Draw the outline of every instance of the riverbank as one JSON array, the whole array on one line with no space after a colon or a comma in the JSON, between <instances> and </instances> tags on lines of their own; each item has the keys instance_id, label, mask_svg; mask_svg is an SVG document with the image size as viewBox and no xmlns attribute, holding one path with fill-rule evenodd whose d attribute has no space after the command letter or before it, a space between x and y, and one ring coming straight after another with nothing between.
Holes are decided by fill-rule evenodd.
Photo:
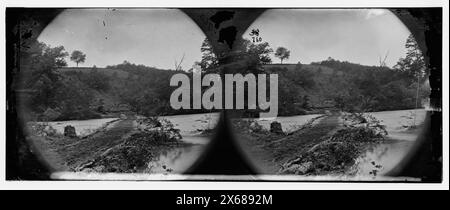
<instances>
[{"instance_id":1,"label":"riverbank","mask_svg":"<svg viewBox=\"0 0 450 210\"><path fill-rule=\"evenodd\" d=\"M124 120L115 121L110 127L105 126L101 129L96 130L96 132L86 137L83 136L79 137L68 137L57 133L53 135L42 136L32 135L28 137L30 141L39 148L39 151L48 163L53 164L53 166L56 170L73 171L81 164L101 154L110 148L121 143L133 130L133 123L134 119L128 119Z\"/></svg>"},{"instance_id":2,"label":"riverbank","mask_svg":"<svg viewBox=\"0 0 450 210\"><path fill-rule=\"evenodd\" d=\"M328 135L338 128L338 114L332 114L334 115L322 116L313 118L297 130L290 133L288 135L271 133L266 130L259 132L249 132L249 130L241 129L237 127L244 128L246 127L244 126L236 124L235 129L238 131L237 136L239 142L243 147L248 157L257 167L262 174L278 174L284 163L287 161L298 153L322 141L321 137Z\"/></svg>"},{"instance_id":3,"label":"riverbank","mask_svg":"<svg viewBox=\"0 0 450 210\"><path fill-rule=\"evenodd\" d=\"M245 123L236 121L234 127L237 132L236 138L250 162L263 174L288 174L311 175L330 175L335 176L350 175L376 176L385 173L399 162L409 150L420 130L420 123L424 121L425 110L399 110L397 111L366 113L351 119L347 119L349 113L335 113L313 118L298 129L292 132L285 132L285 134L274 134L265 129L261 131L253 131L250 125L252 121ZM411 119L415 118L415 125L411 126ZM371 117L381 115L380 119Z\"/></svg>"},{"instance_id":4,"label":"riverbank","mask_svg":"<svg viewBox=\"0 0 450 210\"><path fill-rule=\"evenodd\" d=\"M75 137L67 137L62 134L63 125L73 125L66 122L47 122L44 129L53 131L44 135L30 135L29 140L47 163L56 171L79 171L102 172L126 172L161 173L180 173L187 169L196 160L205 144L209 143L209 136L199 133L199 128L208 128L204 125L214 125L215 122L204 121L211 116L195 115L179 116L171 116L167 122L175 122L176 124L169 123L171 127L169 131L156 128L152 131L142 129L135 116L129 116L125 119L116 119L73 121L76 128L91 128L95 126L96 129L88 134ZM60 131L52 132L56 130L50 125L58 125ZM163 121L167 118L158 118ZM198 122L195 125L192 121ZM94 121L99 123L94 125Z\"/></svg>"}]
</instances>

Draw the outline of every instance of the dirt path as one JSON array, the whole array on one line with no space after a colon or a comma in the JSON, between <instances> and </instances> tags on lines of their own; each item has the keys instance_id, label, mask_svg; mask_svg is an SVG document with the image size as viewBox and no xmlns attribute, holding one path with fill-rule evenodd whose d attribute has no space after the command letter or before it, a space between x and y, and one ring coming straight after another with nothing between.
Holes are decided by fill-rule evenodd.
<instances>
[{"instance_id":1,"label":"dirt path","mask_svg":"<svg viewBox=\"0 0 450 210\"><path fill-rule=\"evenodd\" d=\"M290 135L280 139L274 142L264 146L268 150L273 151L273 155L276 161L283 162L300 152L307 148L309 148L323 141L322 137L332 134L339 125L339 115L335 114L335 115L326 116L323 118L316 124L310 127L308 127L299 130Z\"/></svg>"},{"instance_id":2,"label":"dirt path","mask_svg":"<svg viewBox=\"0 0 450 210\"><path fill-rule=\"evenodd\" d=\"M56 151L70 169L74 169L76 167L80 164L86 161L99 155L108 149L123 142L125 138L133 129L133 123L134 119L126 119L115 123L112 128L105 131L100 132L85 139L77 140L74 141L69 144L59 145Z\"/></svg>"},{"instance_id":3,"label":"dirt path","mask_svg":"<svg viewBox=\"0 0 450 210\"><path fill-rule=\"evenodd\" d=\"M332 134L340 126L338 113L320 118L310 126L306 126L294 132L287 136L270 134L268 135L262 135L258 136L245 134L240 134L239 137L244 144L244 146L249 153L251 159L255 161L255 163L264 173L273 174L277 173L283 163L289 159L294 157L303 151L323 141L323 137Z\"/></svg>"}]
</instances>

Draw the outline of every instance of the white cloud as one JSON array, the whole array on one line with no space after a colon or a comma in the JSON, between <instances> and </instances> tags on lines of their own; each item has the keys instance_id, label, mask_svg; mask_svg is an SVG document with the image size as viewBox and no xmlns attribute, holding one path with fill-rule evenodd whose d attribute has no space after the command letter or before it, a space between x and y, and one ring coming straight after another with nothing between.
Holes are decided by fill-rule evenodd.
<instances>
[{"instance_id":1,"label":"white cloud","mask_svg":"<svg viewBox=\"0 0 450 210\"><path fill-rule=\"evenodd\" d=\"M367 13L365 18L368 19L378 16L384 15L387 11L386 9L370 9L366 11L368 12Z\"/></svg>"}]
</instances>

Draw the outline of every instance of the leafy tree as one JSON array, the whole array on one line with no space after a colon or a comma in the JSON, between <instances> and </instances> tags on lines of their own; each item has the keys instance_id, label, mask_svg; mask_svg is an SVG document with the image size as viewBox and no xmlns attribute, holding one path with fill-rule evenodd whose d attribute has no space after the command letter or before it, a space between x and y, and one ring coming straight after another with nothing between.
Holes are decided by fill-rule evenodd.
<instances>
[{"instance_id":1,"label":"leafy tree","mask_svg":"<svg viewBox=\"0 0 450 210\"><path fill-rule=\"evenodd\" d=\"M61 116L56 120L70 120L75 119L79 120L96 118L100 117L98 114L91 111L89 107L90 103L93 98L93 94L91 89L85 84L81 81L75 78L63 78L63 85L55 91L56 95L55 99L57 100L58 104L58 109L61 110Z\"/></svg>"},{"instance_id":2,"label":"leafy tree","mask_svg":"<svg viewBox=\"0 0 450 210\"><path fill-rule=\"evenodd\" d=\"M83 82L89 87L95 90L100 91L108 91L110 87L110 82L111 78L107 75L98 71L95 67L88 73L81 74L79 78Z\"/></svg>"},{"instance_id":3,"label":"leafy tree","mask_svg":"<svg viewBox=\"0 0 450 210\"><path fill-rule=\"evenodd\" d=\"M55 106L55 90L62 86L61 76L57 69L57 68L68 65L66 64L65 59L68 55L63 46L53 47L41 42L37 42L32 46L30 63L24 67L24 78L23 80L25 88L29 88L35 91L35 94L31 97L30 102L33 106L34 110L39 111L45 110L48 107Z\"/></svg>"},{"instance_id":4,"label":"leafy tree","mask_svg":"<svg viewBox=\"0 0 450 210\"><path fill-rule=\"evenodd\" d=\"M275 56L279 58L281 63L284 61L282 60L289 59L290 55L290 51L284 47L278 47L275 52Z\"/></svg>"},{"instance_id":5,"label":"leafy tree","mask_svg":"<svg viewBox=\"0 0 450 210\"><path fill-rule=\"evenodd\" d=\"M252 73L256 74L263 73L264 70L263 65L268 64L272 62L270 55L273 51L267 42L256 44L250 41L251 40L244 39L241 44L239 49L235 56L234 61L235 64L239 64L237 65L240 66L234 69L239 69L235 72L244 73Z\"/></svg>"},{"instance_id":6,"label":"leafy tree","mask_svg":"<svg viewBox=\"0 0 450 210\"><path fill-rule=\"evenodd\" d=\"M85 54L82 52L78 50L76 50L72 52L70 59L77 64L77 68L79 63L84 63L86 58L86 54Z\"/></svg>"},{"instance_id":7,"label":"leafy tree","mask_svg":"<svg viewBox=\"0 0 450 210\"><path fill-rule=\"evenodd\" d=\"M237 71L241 73L244 71L256 72L261 69L262 65L271 63L270 53L274 51L267 42L256 44L252 43L250 40L244 39L241 44L237 45L239 49L235 53L230 55L231 58L230 61L238 65L233 69L238 69ZM197 63L201 68L203 72L213 73L217 73L218 71L217 67L219 67L219 61L218 57L214 53L212 47L209 41L205 39L201 47L202 57L201 61Z\"/></svg>"},{"instance_id":8,"label":"leafy tree","mask_svg":"<svg viewBox=\"0 0 450 210\"><path fill-rule=\"evenodd\" d=\"M245 43L247 47L247 54L251 55L251 56L259 61L259 64L268 64L272 62L272 61L269 54L273 52L273 50L274 49L270 48L269 43L265 42L257 44L255 44L251 42L248 40L246 40Z\"/></svg>"},{"instance_id":9,"label":"leafy tree","mask_svg":"<svg viewBox=\"0 0 450 210\"><path fill-rule=\"evenodd\" d=\"M404 58L400 58L396 65L394 67L395 70L405 73L410 79L412 83L418 79L422 81L428 73L423 55L417 43L412 34L407 38L405 46L407 50L406 57Z\"/></svg>"},{"instance_id":10,"label":"leafy tree","mask_svg":"<svg viewBox=\"0 0 450 210\"><path fill-rule=\"evenodd\" d=\"M215 68L218 67L218 59L214 53L211 45L208 39L206 37L205 40L203 42L200 51L201 49L202 56L201 61L198 63L197 63L201 68L203 72L207 72L216 71Z\"/></svg>"}]
</instances>

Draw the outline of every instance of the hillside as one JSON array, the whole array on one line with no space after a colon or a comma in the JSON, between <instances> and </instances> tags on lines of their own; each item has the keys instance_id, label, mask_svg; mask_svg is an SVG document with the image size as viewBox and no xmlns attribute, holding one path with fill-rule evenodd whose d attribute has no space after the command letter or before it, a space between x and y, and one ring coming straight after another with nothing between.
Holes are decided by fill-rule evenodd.
<instances>
[{"instance_id":1,"label":"hillside","mask_svg":"<svg viewBox=\"0 0 450 210\"><path fill-rule=\"evenodd\" d=\"M57 71L64 73L77 72L85 73L89 73L92 71L97 71L100 73L105 74L109 76L117 77L125 79L128 78L130 73L122 70L120 69L107 68L87 67L62 67L57 69Z\"/></svg>"},{"instance_id":2,"label":"hillside","mask_svg":"<svg viewBox=\"0 0 450 210\"><path fill-rule=\"evenodd\" d=\"M262 66L265 72L279 75L278 99L279 109L278 116L288 116L322 112L326 110L367 111L380 111L416 108L417 83L404 73L385 67L367 66L329 59L329 60L308 64L268 64ZM200 113L210 110L173 110L170 105L170 96L177 87L170 87L170 79L173 74L183 73L192 78L192 73L182 71L166 70L124 62L124 63L104 68L68 67L59 68L56 70L64 75L61 85L51 98L42 94L41 100L36 96L37 106L31 106L38 115L46 115L43 113L60 113L55 115L57 120L79 119L103 116L117 115L121 113L133 112L143 115L167 115ZM429 89L426 85L421 85L418 102L428 97ZM258 110L248 110L249 115L260 112ZM46 104L39 105L43 99L47 100Z\"/></svg>"},{"instance_id":3,"label":"hillside","mask_svg":"<svg viewBox=\"0 0 450 210\"><path fill-rule=\"evenodd\" d=\"M309 110L334 109L353 111L361 110L374 111L405 109L415 108L417 86L416 79L408 77L407 73L394 70L387 67L368 66L342 61L331 59L323 61L307 64L268 64L263 66L266 72L271 73L277 73L279 76L279 107L284 107L279 110L279 115L292 115L305 113ZM418 102L418 106L421 107L421 101L427 98L429 93L429 87L426 81L421 81Z\"/></svg>"}]
</instances>

